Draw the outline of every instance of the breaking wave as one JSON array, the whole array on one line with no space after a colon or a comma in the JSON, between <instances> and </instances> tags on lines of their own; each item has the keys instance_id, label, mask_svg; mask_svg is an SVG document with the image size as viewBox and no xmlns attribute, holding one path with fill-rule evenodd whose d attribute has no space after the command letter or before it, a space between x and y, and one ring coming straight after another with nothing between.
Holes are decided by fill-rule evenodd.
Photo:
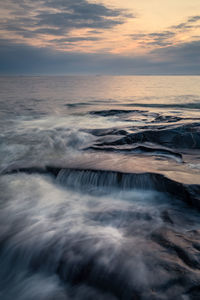
<instances>
[{"instance_id":1,"label":"breaking wave","mask_svg":"<svg viewBox=\"0 0 200 300\"><path fill-rule=\"evenodd\" d=\"M146 299L150 297L168 299L173 295L179 297L180 293L187 295L195 295L199 278L198 271L200 267L198 262L199 240L199 212L192 207L199 209L194 193L198 194L200 187L188 187L169 180L158 174L125 174L118 172L111 172L88 170L70 170L47 167L44 173L39 175L39 170L18 170L18 173L6 174L0 178L1 191L1 203L0 224L1 228L0 247L0 288L2 299L9 300L15 297L23 300L39 298L44 299Z\"/></svg>"},{"instance_id":2,"label":"breaking wave","mask_svg":"<svg viewBox=\"0 0 200 300\"><path fill-rule=\"evenodd\" d=\"M199 88L199 78L195 78L145 77L75 77L39 77L2 79L7 89L1 94L0 131L0 300L67 300L71 299L80 300L166 300L170 299L191 300L200 298L200 159L199 151L200 147Z\"/></svg>"}]
</instances>

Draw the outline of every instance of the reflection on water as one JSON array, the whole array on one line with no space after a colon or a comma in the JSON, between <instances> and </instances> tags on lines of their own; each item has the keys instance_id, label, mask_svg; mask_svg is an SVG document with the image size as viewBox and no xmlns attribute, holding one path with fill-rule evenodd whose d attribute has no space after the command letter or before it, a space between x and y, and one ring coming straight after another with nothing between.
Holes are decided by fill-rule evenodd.
<instances>
[{"instance_id":1,"label":"reflection on water","mask_svg":"<svg viewBox=\"0 0 200 300\"><path fill-rule=\"evenodd\" d=\"M60 114L64 113L70 108L74 108L74 104L78 103L83 110L86 104L99 105L106 105L104 106L119 104L130 104L139 103L140 105L147 104L162 104L166 105L171 104L185 105L187 103L194 103L199 104L200 96L200 80L198 76L97 76L59 76L55 77L51 76L43 77L44 76L22 77L0 77L1 108L3 111L7 110L8 114L15 113L22 115L32 115L37 112L38 114L47 113Z\"/></svg>"}]
</instances>

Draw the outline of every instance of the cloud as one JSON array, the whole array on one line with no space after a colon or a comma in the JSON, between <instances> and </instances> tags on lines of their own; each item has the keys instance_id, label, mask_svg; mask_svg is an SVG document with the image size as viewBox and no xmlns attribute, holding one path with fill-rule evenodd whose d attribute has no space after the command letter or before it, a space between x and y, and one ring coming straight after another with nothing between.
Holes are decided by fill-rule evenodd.
<instances>
[{"instance_id":1,"label":"cloud","mask_svg":"<svg viewBox=\"0 0 200 300\"><path fill-rule=\"evenodd\" d=\"M3 74L113 74L136 75L159 75L196 74L200 75L200 60L199 56L200 50L200 41L196 41L189 43L185 43L178 46L174 46L156 49L145 55L141 56L127 56L108 54L104 54L96 53L92 54L57 51L47 47L39 48L26 45L13 43L7 40L2 40L0 50L0 73Z\"/></svg>"},{"instance_id":2,"label":"cloud","mask_svg":"<svg viewBox=\"0 0 200 300\"><path fill-rule=\"evenodd\" d=\"M142 45L149 46L153 46L151 45L158 46L167 46L171 44L172 40L172 39L176 34L175 32L166 30L167 31L159 32L155 32L144 34L131 34L130 36L133 40L140 41Z\"/></svg>"},{"instance_id":3,"label":"cloud","mask_svg":"<svg viewBox=\"0 0 200 300\"><path fill-rule=\"evenodd\" d=\"M197 15L197 16L190 17L188 20L189 23L193 23L198 21L199 19L200 21L200 16Z\"/></svg>"},{"instance_id":4,"label":"cloud","mask_svg":"<svg viewBox=\"0 0 200 300\"><path fill-rule=\"evenodd\" d=\"M178 65L182 64L184 66L192 65L196 65L197 68L199 68L199 74L200 72L200 55L199 57L200 49L200 40L195 40L197 41L192 41L187 43L183 43L175 46L165 47L167 48L158 49L151 51L151 55L152 54L161 59L165 59L166 62L174 63Z\"/></svg>"},{"instance_id":5,"label":"cloud","mask_svg":"<svg viewBox=\"0 0 200 300\"><path fill-rule=\"evenodd\" d=\"M51 40L51 42L68 43L74 43L84 41L96 41L101 40L101 38L96 36L81 37L81 36L79 37L69 37L57 39Z\"/></svg>"},{"instance_id":6,"label":"cloud","mask_svg":"<svg viewBox=\"0 0 200 300\"><path fill-rule=\"evenodd\" d=\"M77 46L80 45L84 51L93 50L93 46L103 39L102 33L126 22L128 18L134 18L128 11L106 6L102 4L89 2L85 0L8 0L1 3L6 13L0 21L4 39L3 37L0 41L0 70L1 74L58 74L81 73L124 74L200 74L200 68L199 56L200 50L198 32L195 32L185 44L177 38L179 34L184 33L199 26L200 16L197 15L189 17L183 22L170 27L163 31L138 33L130 35L131 39L137 42L138 46L146 48L146 53L140 56L132 54L124 56L109 53L108 49L103 49L100 54L96 49L96 53L78 53ZM34 40L35 44L44 46L32 46ZM44 42L44 36L50 39ZM87 45L92 45L88 49ZM84 30L85 34L81 34ZM69 51L65 52L61 49Z\"/></svg>"},{"instance_id":7,"label":"cloud","mask_svg":"<svg viewBox=\"0 0 200 300\"><path fill-rule=\"evenodd\" d=\"M162 32L155 32L143 34L131 34L130 36L133 40L141 42L140 43L140 45L147 47L150 46L167 46L171 45L173 37L177 34L176 33L172 31L164 31Z\"/></svg>"},{"instance_id":8,"label":"cloud","mask_svg":"<svg viewBox=\"0 0 200 300\"><path fill-rule=\"evenodd\" d=\"M180 30L184 29L182 30L186 29L189 29L193 27L193 26L188 24L188 22L184 22L182 23L178 23L180 24L170 27L173 29L182 29Z\"/></svg>"},{"instance_id":9,"label":"cloud","mask_svg":"<svg viewBox=\"0 0 200 300\"><path fill-rule=\"evenodd\" d=\"M187 22L178 23L180 24L170 27L173 29L187 30L188 29L195 28L196 26L196 24L194 24L200 20L200 16L198 15L195 16L189 17L188 18L186 21Z\"/></svg>"},{"instance_id":10,"label":"cloud","mask_svg":"<svg viewBox=\"0 0 200 300\"><path fill-rule=\"evenodd\" d=\"M16 34L19 37L27 39L42 38L42 35L47 35L51 36L54 35L63 37L67 35L74 29L91 29L96 30L107 29L111 29L117 25L125 23L128 18L133 18L134 16L128 13L126 10L106 7L105 5L101 4L88 2L87 0L20 0L9 0L2 3L2 7L8 11L7 17L5 15L0 20L1 30L7 31L8 35L10 33Z\"/></svg>"},{"instance_id":11,"label":"cloud","mask_svg":"<svg viewBox=\"0 0 200 300\"><path fill-rule=\"evenodd\" d=\"M141 45L146 47L153 46L157 46L158 48L163 47L173 46L175 39L177 43L176 39L178 34L182 32L185 32L192 29L199 28L199 24L197 23L200 19L200 16L192 16L187 19L186 22L183 22L176 25L172 26L166 30L157 32L147 33L131 34L130 36L133 40L138 41L139 41Z\"/></svg>"},{"instance_id":12,"label":"cloud","mask_svg":"<svg viewBox=\"0 0 200 300\"><path fill-rule=\"evenodd\" d=\"M104 15L97 14L83 13L82 14L75 12L71 13L65 12L60 12L56 13L42 13L37 15L35 19L36 19L35 27L36 26L50 26L58 28L61 30L61 34L63 34L63 30L68 31L72 29L88 28L101 29L110 28L120 24L124 24L124 20L121 18L107 18L106 19Z\"/></svg>"}]
</instances>

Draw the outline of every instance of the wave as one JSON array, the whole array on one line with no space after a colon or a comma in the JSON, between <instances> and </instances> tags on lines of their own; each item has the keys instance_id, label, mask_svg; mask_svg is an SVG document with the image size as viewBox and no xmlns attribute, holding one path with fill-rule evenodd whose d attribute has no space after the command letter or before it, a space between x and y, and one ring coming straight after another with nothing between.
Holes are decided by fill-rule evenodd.
<instances>
[{"instance_id":1,"label":"wave","mask_svg":"<svg viewBox=\"0 0 200 300\"><path fill-rule=\"evenodd\" d=\"M132 113L131 114L135 113L139 114L143 113L147 113L149 111L137 110L131 110L115 109L108 109L110 110L106 110L90 111L91 116L92 115L97 115L106 117L108 116L112 116L124 114L128 114Z\"/></svg>"},{"instance_id":2,"label":"wave","mask_svg":"<svg viewBox=\"0 0 200 300\"><path fill-rule=\"evenodd\" d=\"M114 116L135 115L139 115L142 117L150 117L155 119L153 120L151 120L151 122L156 123L173 123L178 122L182 120L191 120L191 118L187 118L179 117L171 115L163 115L158 113L152 112L150 112L146 110L134 110L114 109L110 109L108 110L104 110L90 111L90 114L93 115L101 116L105 117Z\"/></svg>"},{"instance_id":3,"label":"wave","mask_svg":"<svg viewBox=\"0 0 200 300\"><path fill-rule=\"evenodd\" d=\"M129 103L121 104L124 106L134 107L157 108L175 108L179 109L183 108L192 109L200 109L200 105L199 101L197 102L191 102L185 103L187 102L181 103L148 103Z\"/></svg>"},{"instance_id":4,"label":"wave","mask_svg":"<svg viewBox=\"0 0 200 300\"><path fill-rule=\"evenodd\" d=\"M200 234L198 230L199 214L176 198L177 196L188 204L191 195L186 186L169 180L158 174L130 174L118 172L95 170L64 169L49 167L43 170L35 169L20 170L16 173L0 176L0 193L1 197L0 224L1 228L0 243L0 294L2 299L11 300L15 297L21 300L33 299L37 298L41 300L64 300L73 299L77 300L96 299L100 300L165 299L170 299L172 295L179 299L183 295L191 297L197 294L199 278L199 240ZM196 193L200 191L198 186L190 186L191 192ZM101 189L100 193L91 193L91 187ZM152 188L166 193L151 192ZM50 173L53 177L45 176Z\"/></svg>"},{"instance_id":5,"label":"wave","mask_svg":"<svg viewBox=\"0 0 200 300\"><path fill-rule=\"evenodd\" d=\"M92 146L88 148L85 149L89 150L102 151L109 152L113 152L129 154L138 154L155 156L159 156L173 159L178 162L181 163L183 162L183 159L181 154L180 153L169 150L168 149L151 147L143 146L138 146L130 148L126 148L108 147L104 147Z\"/></svg>"},{"instance_id":6,"label":"wave","mask_svg":"<svg viewBox=\"0 0 200 300\"><path fill-rule=\"evenodd\" d=\"M51 166L48 166L44 168L25 168L10 170L7 174L25 173L30 174L50 174L55 177L57 182L63 186L77 190L81 191L82 190L89 193L93 190L100 188L106 188L108 192L110 190L111 192L113 188L124 190L136 189L146 191L144 190L149 190L161 192L165 194L172 195L173 197L181 200L187 204L197 209L200 209L200 200L199 196L200 192L200 185L187 185L170 179L161 174L155 173L127 173L112 171L97 170L87 169L71 169L59 168Z\"/></svg>"}]
</instances>

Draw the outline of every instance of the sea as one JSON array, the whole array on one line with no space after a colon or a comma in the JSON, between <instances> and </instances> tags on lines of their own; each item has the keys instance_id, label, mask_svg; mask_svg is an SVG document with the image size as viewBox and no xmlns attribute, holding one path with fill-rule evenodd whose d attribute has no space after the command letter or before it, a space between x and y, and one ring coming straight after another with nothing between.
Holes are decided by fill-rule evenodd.
<instances>
[{"instance_id":1,"label":"sea","mask_svg":"<svg viewBox=\"0 0 200 300\"><path fill-rule=\"evenodd\" d=\"M76 75L72 76L0 76L0 300L7 300L118 300L161 300L172 299L187 300L200 299L200 76L127 76Z\"/></svg>"}]
</instances>

